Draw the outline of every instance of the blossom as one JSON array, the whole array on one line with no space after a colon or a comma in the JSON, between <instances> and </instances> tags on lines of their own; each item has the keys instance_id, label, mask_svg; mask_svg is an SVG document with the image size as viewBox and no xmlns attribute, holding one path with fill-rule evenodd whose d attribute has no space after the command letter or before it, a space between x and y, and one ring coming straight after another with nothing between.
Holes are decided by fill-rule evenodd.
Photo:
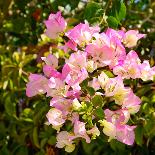
<instances>
[{"instance_id":1,"label":"blossom","mask_svg":"<svg viewBox=\"0 0 155 155\"><path fill-rule=\"evenodd\" d=\"M89 27L89 24L88 23L82 24L84 23L81 23L79 24L72 29L67 32L66 31L66 36L71 40L73 41L80 46L82 46L89 43L91 40L94 34L99 32L100 30L100 28L98 27Z\"/></svg>"},{"instance_id":2,"label":"blossom","mask_svg":"<svg viewBox=\"0 0 155 155\"><path fill-rule=\"evenodd\" d=\"M134 132L135 126L131 126L124 124L129 119L128 114L127 116L125 113L127 112L123 113L123 109L122 111L117 111L113 112L107 109L106 111L105 109L106 120L101 120L100 122L102 127L103 126L104 126L103 131L104 134L108 136L109 136L109 140L113 139L117 139L119 141L128 145L132 145L134 142L135 137ZM125 116L126 115L127 118L126 120ZM110 117L111 116L113 117Z\"/></svg>"},{"instance_id":3,"label":"blossom","mask_svg":"<svg viewBox=\"0 0 155 155\"><path fill-rule=\"evenodd\" d=\"M42 94L46 93L46 89L48 85L48 79L45 77L41 75L37 74L30 74L29 79L29 81L26 86L26 94L29 98L30 97L34 96L38 94Z\"/></svg>"},{"instance_id":4,"label":"blossom","mask_svg":"<svg viewBox=\"0 0 155 155\"><path fill-rule=\"evenodd\" d=\"M76 110L80 109L82 106L79 101L75 98L72 103L73 105L73 109Z\"/></svg>"},{"instance_id":5,"label":"blossom","mask_svg":"<svg viewBox=\"0 0 155 155\"><path fill-rule=\"evenodd\" d=\"M137 45L137 41L145 36L145 34L139 34L139 31L135 30L130 30L126 32L123 38L123 43L124 43L126 47L131 48Z\"/></svg>"},{"instance_id":6,"label":"blossom","mask_svg":"<svg viewBox=\"0 0 155 155\"><path fill-rule=\"evenodd\" d=\"M110 139L116 139L116 128L114 124L105 120L103 120L98 122L102 123L101 124L101 126L104 126L103 131L104 134L110 137Z\"/></svg>"},{"instance_id":7,"label":"blossom","mask_svg":"<svg viewBox=\"0 0 155 155\"><path fill-rule=\"evenodd\" d=\"M71 106L72 100L71 99L67 99L63 97L53 97L50 102L50 106L55 108L61 111L63 115L67 115L66 116L71 113L72 105Z\"/></svg>"},{"instance_id":8,"label":"blossom","mask_svg":"<svg viewBox=\"0 0 155 155\"><path fill-rule=\"evenodd\" d=\"M119 30L117 31L113 29L109 28L106 30L106 35L110 38L114 38L118 40L122 41L124 35L124 31L123 30Z\"/></svg>"},{"instance_id":9,"label":"blossom","mask_svg":"<svg viewBox=\"0 0 155 155\"><path fill-rule=\"evenodd\" d=\"M151 80L153 80L153 78L155 74L155 67L152 67L151 69L149 62L150 61L144 60L142 64L140 66L140 70L141 74L140 78L144 81Z\"/></svg>"},{"instance_id":10,"label":"blossom","mask_svg":"<svg viewBox=\"0 0 155 155\"><path fill-rule=\"evenodd\" d=\"M65 80L65 81L68 85L72 86L73 90L76 86L76 88L80 89L79 84L88 77L88 75L87 71L85 67L86 67L86 54L85 54L81 52L76 52L78 53L72 53L70 57L66 62L66 63L63 68L62 71L62 75Z\"/></svg>"},{"instance_id":11,"label":"blossom","mask_svg":"<svg viewBox=\"0 0 155 155\"><path fill-rule=\"evenodd\" d=\"M84 68L77 70L76 67L72 66L71 68L68 64L65 64L63 68L63 74L64 72L63 77L65 78L64 81L75 90L79 90L81 89L79 85L80 83L88 77L88 74L85 68Z\"/></svg>"},{"instance_id":12,"label":"blossom","mask_svg":"<svg viewBox=\"0 0 155 155\"><path fill-rule=\"evenodd\" d=\"M79 121L75 121L74 126L74 136L73 136L69 139L73 140L73 139L81 137L81 138L85 138L86 142L89 143L90 143L90 138L87 134L85 127L85 123Z\"/></svg>"},{"instance_id":13,"label":"blossom","mask_svg":"<svg viewBox=\"0 0 155 155\"><path fill-rule=\"evenodd\" d=\"M47 96L55 97L58 96L65 96L69 87L66 86L64 82L65 81L60 80L62 79L52 77L48 80L48 84L46 88L47 94Z\"/></svg>"},{"instance_id":14,"label":"blossom","mask_svg":"<svg viewBox=\"0 0 155 155\"><path fill-rule=\"evenodd\" d=\"M93 61L98 63L98 67L110 65L111 62L114 56L113 51L112 53L112 49L107 46L98 47L100 46L93 44L92 44L90 44L86 46L86 49L85 49L88 54L88 55L92 56Z\"/></svg>"},{"instance_id":15,"label":"blossom","mask_svg":"<svg viewBox=\"0 0 155 155\"><path fill-rule=\"evenodd\" d=\"M43 67L43 71L46 76L50 78L51 77L60 78L61 77L61 73L59 73L56 69L58 66L58 61L57 57L51 54L50 54L46 57L41 57L41 58L45 63L45 65Z\"/></svg>"},{"instance_id":16,"label":"blossom","mask_svg":"<svg viewBox=\"0 0 155 155\"><path fill-rule=\"evenodd\" d=\"M73 124L78 121L79 121L79 114L77 112L73 112L71 116L70 118L69 116L69 119L72 123Z\"/></svg>"},{"instance_id":17,"label":"blossom","mask_svg":"<svg viewBox=\"0 0 155 155\"><path fill-rule=\"evenodd\" d=\"M114 125L125 124L127 123L130 117L130 114L127 109L122 109L114 111L112 111L108 109L107 109L105 110L104 111L105 117L108 122L112 122Z\"/></svg>"},{"instance_id":18,"label":"blossom","mask_svg":"<svg viewBox=\"0 0 155 155\"><path fill-rule=\"evenodd\" d=\"M97 69L97 63L96 63L92 60L88 60L87 62L87 66L86 67L87 71L91 73L95 70Z\"/></svg>"},{"instance_id":19,"label":"blossom","mask_svg":"<svg viewBox=\"0 0 155 155\"><path fill-rule=\"evenodd\" d=\"M126 52L124 47L122 43L122 39L124 35L124 31L120 30L117 31L109 28L110 29L107 29L106 33L105 33L109 39L110 43L110 46L114 54L114 57L110 65L110 68L112 68L116 65L121 61L125 59L126 55Z\"/></svg>"},{"instance_id":20,"label":"blossom","mask_svg":"<svg viewBox=\"0 0 155 155\"><path fill-rule=\"evenodd\" d=\"M118 76L114 78L110 78L106 84L105 87L104 91L105 89L105 95L109 97L113 97L114 101L115 99L116 104L122 105L123 102L126 97L130 91L130 88L128 88L124 87L123 81L121 77L119 76Z\"/></svg>"},{"instance_id":21,"label":"blossom","mask_svg":"<svg viewBox=\"0 0 155 155\"><path fill-rule=\"evenodd\" d=\"M95 139L97 138L95 137L100 135L100 132L96 125L94 127L87 131L87 134L91 134L93 139Z\"/></svg>"},{"instance_id":22,"label":"blossom","mask_svg":"<svg viewBox=\"0 0 155 155\"><path fill-rule=\"evenodd\" d=\"M51 13L48 19L49 20L47 20L44 22L46 26L46 28L47 28L45 33L48 37L52 39L56 39L58 37L59 33L63 32L65 29L67 25L67 24L64 19L61 15L61 12L60 11L55 14L53 14Z\"/></svg>"},{"instance_id":23,"label":"blossom","mask_svg":"<svg viewBox=\"0 0 155 155\"><path fill-rule=\"evenodd\" d=\"M94 89L96 92L99 88L100 90L100 84L98 80L98 78L93 78L93 80L89 82L89 86L93 88L94 88Z\"/></svg>"},{"instance_id":24,"label":"blossom","mask_svg":"<svg viewBox=\"0 0 155 155\"><path fill-rule=\"evenodd\" d=\"M136 52L132 50L133 51L131 51L127 54L126 59L119 64L113 68L113 71L115 75L118 75L122 77L123 78L129 79L130 78L134 79L139 78L141 77L141 73L140 66L141 62Z\"/></svg>"},{"instance_id":25,"label":"blossom","mask_svg":"<svg viewBox=\"0 0 155 155\"><path fill-rule=\"evenodd\" d=\"M136 126L123 125L125 126L121 125L123 126L118 126L117 129L117 134L116 132L117 140L125 144L129 145L133 145L135 137L134 130L136 127Z\"/></svg>"},{"instance_id":26,"label":"blossom","mask_svg":"<svg viewBox=\"0 0 155 155\"><path fill-rule=\"evenodd\" d=\"M132 114L137 113L139 110L141 101L139 97L135 95L131 90L129 94L128 95L128 97L127 95L123 102L122 107L123 108L129 109L127 110Z\"/></svg>"},{"instance_id":27,"label":"blossom","mask_svg":"<svg viewBox=\"0 0 155 155\"><path fill-rule=\"evenodd\" d=\"M48 78L53 77L57 78L61 78L61 73L59 72L55 69L49 65L44 65L43 67L43 71L44 73Z\"/></svg>"},{"instance_id":28,"label":"blossom","mask_svg":"<svg viewBox=\"0 0 155 155\"><path fill-rule=\"evenodd\" d=\"M65 151L67 152L71 152L74 151L75 147L75 143L74 145L73 143L70 139L71 134L66 131L63 131L59 132L56 138L57 140L56 147L61 148L65 147Z\"/></svg>"},{"instance_id":29,"label":"blossom","mask_svg":"<svg viewBox=\"0 0 155 155\"><path fill-rule=\"evenodd\" d=\"M74 41L70 40L69 41L65 43L64 47L64 51L67 52L69 48L70 49L74 51L77 51L77 45Z\"/></svg>"},{"instance_id":30,"label":"blossom","mask_svg":"<svg viewBox=\"0 0 155 155\"><path fill-rule=\"evenodd\" d=\"M62 111L59 110L55 108L51 108L53 109L50 109L48 113L47 112L46 116L48 120L49 124L52 124L53 128L57 129L58 131L60 127L64 124L66 119L62 112Z\"/></svg>"},{"instance_id":31,"label":"blossom","mask_svg":"<svg viewBox=\"0 0 155 155\"><path fill-rule=\"evenodd\" d=\"M75 143L83 137L88 144L93 139L100 135L100 128L97 127L95 121L98 121L103 128L103 133L109 137L109 141L112 139L116 139L121 142L128 145L133 145L135 137L134 130L137 126L130 126L127 124L131 115L137 113L140 108L141 100L133 91L129 86L124 85L125 79L135 79L140 78L144 81L149 80L153 80L155 73L155 67L151 67L148 60L141 61L137 53L132 50L128 52L125 47L131 48L136 46L138 40L146 35L140 33L135 30L124 31L126 30L114 30L109 28L104 32L100 33L100 29L98 26L92 27L87 23L80 23L65 33L65 37L61 37L61 42L59 42L57 48L63 49L66 53L62 54L57 51L56 55L50 54L46 57L42 57L43 62L44 60L43 71L44 75L38 74L30 74L28 83L27 84L26 93L29 98L38 94L46 94L46 97L50 98L50 109L46 115L48 121L48 125L57 130L57 140L56 147L61 148L65 148L65 151L72 152L75 148ZM60 34L64 33L67 25L60 11L55 14L51 14L45 23L46 27L46 34L52 39L56 39ZM94 106L95 102L98 103L100 98L95 98L95 95L102 95L103 97L101 102L106 103L106 105L102 104L99 106ZM104 119L100 121L101 117L96 117L96 114L102 115L102 111L104 111ZM70 124L66 131L62 131L62 126L66 123L64 129ZM115 101L111 104L107 104L112 101ZM58 61L63 59L63 61Z\"/></svg>"},{"instance_id":32,"label":"blossom","mask_svg":"<svg viewBox=\"0 0 155 155\"><path fill-rule=\"evenodd\" d=\"M56 68L58 67L58 58L55 56L51 54L50 54L46 57L41 57L41 58L46 64L46 65L50 66L55 69Z\"/></svg>"},{"instance_id":33,"label":"blossom","mask_svg":"<svg viewBox=\"0 0 155 155\"><path fill-rule=\"evenodd\" d=\"M98 81L102 88L105 89L105 87L109 80L109 78L104 72L103 70L100 75L98 77Z\"/></svg>"},{"instance_id":34,"label":"blossom","mask_svg":"<svg viewBox=\"0 0 155 155\"><path fill-rule=\"evenodd\" d=\"M74 68L74 70L79 70L86 67L87 63L86 62L87 57L86 59L86 53L85 53L78 51L77 53L73 53L71 54L69 59L67 61L66 59L66 64L67 64L71 67L69 68Z\"/></svg>"}]
</instances>

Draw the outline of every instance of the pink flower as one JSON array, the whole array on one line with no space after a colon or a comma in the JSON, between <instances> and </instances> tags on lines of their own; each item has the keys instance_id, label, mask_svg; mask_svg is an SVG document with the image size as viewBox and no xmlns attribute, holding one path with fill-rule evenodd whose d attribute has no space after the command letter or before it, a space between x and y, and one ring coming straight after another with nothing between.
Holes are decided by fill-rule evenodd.
<instances>
[{"instance_id":1,"label":"pink flower","mask_svg":"<svg viewBox=\"0 0 155 155\"><path fill-rule=\"evenodd\" d=\"M43 67L43 71L46 76L50 78L50 77L61 78L61 73L59 72L55 69L49 65L44 65Z\"/></svg>"},{"instance_id":2,"label":"pink flower","mask_svg":"<svg viewBox=\"0 0 155 155\"><path fill-rule=\"evenodd\" d=\"M53 109L50 109L48 113L47 112L46 116L48 120L48 123L51 124L52 124L52 126L56 129L60 128L65 122L66 118L65 115L63 115L62 111L55 108L51 108Z\"/></svg>"},{"instance_id":3,"label":"pink flower","mask_svg":"<svg viewBox=\"0 0 155 155\"><path fill-rule=\"evenodd\" d=\"M124 47L120 41L121 40L119 40L116 38L111 38L111 45L110 45L112 50L114 54L114 58L110 65L110 68L112 68L116 65L121 61L125 59L126 57L126 52Z\"/></svg>"},{"instance_id":4,"label":"pink flower","mask_svg":"<svg viewBox=\"0 0 155 155\"><path fill-rule=\"evenodd\" d=\"M85 125L85 123L79 121L75 121L74 126L74 134L76 135L70 138L73 139L80 137L83 138L85 138L86 142L89 143L90 143L90 139L86 132Z\"/></svg>"},{"instance_id":5,"label":"pink flower","mask_svg":"<svg viewBox=\"0 0 155 155\"><path fill-rule=\"evenodd\" d=\"M78 52L76 53L72 53L70 57L66 62L66 63L63 68L62 71L62 77L68 85L73 86L71 87L75 90L80 90L80 88L79 84L88 77L88 75L87 71L85 67L86 67L86 57L85 53Z\"/></svg>"},{"instance_id":6,"label":"pink flower","mask_svg":"<svg viewBox=\"0 0 155 155\"><path fill-rule=\"evenodd\" d=\"M121 42L118 37L113 37L107 33L108 34L102 33L100 34L95 34L94 36L96 40L93 40L91 44L88 44L88 45L85 50L86 50L87 54L92 56L93 60L99 62L99 66L102 67L108 65L111 67L109 68L113 68L118 62L119 61L124 59L126 55L125 49L121 43Z\"/></svg>"},{"instance_id":7,"label":"pink flower","mask_svg":"<svg viewBox=\"0 0 155 155\"><path fill-rule=\"evenodd\" d=\"M70 118L69 119L72 123L73 124L78 121L79 121L79 114L77 112L73 112Z\"/></svg>"},{"instance_id":8,"label":"pink flower","mask_svg":"<svg viewBox=\"0 0 155 155\"><path fill-rule=\"evenodd\" d=\"M143 81L152 80L153 80L155 73L155 67L153 67L151 68L149 63L150 62L146 60L144 61L143 62L140 66L141 76L140 77Z\"/></svg>"},{"instance_id":9,"label":"pink flower","mask_svg":"<svg viewBox=\"0 0 155 155\"><path fill-rule=\"evenodd\" d=\"M132 126L119 124L114 124L111 122L106 120L102 120L101 122L100 120L101 126L104 126L103 131L103 133L108 136L109 136L109 142L112 139L116 139L121 142L128 145L133 145L135 137L134 130L136 126Z\"/></svg>"},{"instance_id":10,"label":"pink flower","mask_svg":"<svg viewBox=\"0 0 155 155\"><path fill-rule=\"evenodd\" d=\"M134 130L136 127L137 126L122 125L121 126L117 126L117 133L116 134L117 140L125 144L129 145L133 145L135 137Z\"/></svg>"},{"instance_id":11,"label":"pink flower","mask_svg":"<svg viewBox=\"0 0 155 155\"><path fill-rule=\"evenodd\" d=\"M118 39L121 43L123 37L125 33L123 30L119 30L117 31L113 29L109 28L106 30L106 34L109 38L113 39L112 38Z\"/></svg>"},{"instance_id":12,"label":"pink flower","mask_svg":"<svg viewBox=\"0 0 155 155\"><path fill-rule=\"evenodd\" d=\"M100 85L104 90L105 88L105 87L109 80L109 78L104 72L103 70L100 75L98 77L98 81Z\"/></svg>"},{"instance_id":13,"label":"pink flower","mask_svg":"<svg viewBox=\"0 0 155 155\"><path fill-rule=\"evenodd\" d=\"M130 88L128 88L124 87L123 81L121 77L119 75L118 77L112 78L109 79L105 85L104 91L105 89L105 95L108 97L113 97L114 101L115 99L116 104L122 105L123 102L126 97L130 91Z\"/></svg>"},{"instance_id":14,"label":"pink flower","mask_svg":"<svg viewBox=\"0 0 155 155\"><path fill-rule=\"evenodd\" d=\"M86 67L87 71L91 73L95 70L97 69L97 63L92 60L88 60L87 62L87 66Z\"/></svg>"},{"instance_id":15,"label":"pink flower","mask_svg":"<svg viewBox=\"0 0 155 155\"><path fill-rule=\"evenodd\" d=\"M50 54L46 57L41 57L41 58L46 64L46 65L50 66L55 69L56 68L58 67L58 58L55 56L51 54Z\"/></svg>"},{"instance_id":16,"label":"pink flower","mask_svg":"<svg viewBox=\"0 0 155 155\"><path fill-rule=\"evenodd\" d=\"M105 110L104 111L105 117L107 121L113 123L115 125L126 124L128 121L130 117L130 114L127 109L122 109L114 111L112 111L108 109L107 109Z\"/></svg>"},{"instance_id":17,"label":"pink flower","mask_svg":"<svg viewBox=\"0 0 155 155\"><path fill-rule=\"evenodd\" d=\"M70 139L70 136L73 134L71 134L66 131L62 131L58 133L56 138L57 140L56 147L61 148L65 147L65 150L66 152L70 152L74 151L75 147L75 143L74 145L73 143Z\"/></svg>"},{"instance_id":18,"label":"pink flower","mask_svg":"<svg viewBox=\"0 0 155 155\"><path fill-rule=\"evenodd\" d=\"M63 32L65 29L67 25L67 24L64 19L61 15L61 12L60 11L55 14L53 14L51 13L48 19L49 20L47 20L44 22L46 26L46 28L47 28L45 33L48 37L52 39L56 39L58 37L59 33Z\"/></svg>"},{"instance_id":19,"label":"pink flower","mask_svg":"<svg viewBox=\"0 0 155 155\"><path fill-rule=\"evenodd\" d=\"M48 80L48 84L46 90L47 92L47 96L55 97L58 96L65 96L69 87L66 87L64 81L60 80L62 79L52 77Z\"/></svg>"},{"instance_id":20,"label":"pink flower","mask_svg":"<svg viewBox=\"0 0 155 155\"><path fill-rule=\"evenodd\" d=\"M70 98L70 99L79 98L80 98L81 93L80 90L82 88L79 88L80 86L78 84L78 88L73 87L75 88L73 89L75 90L68 90L66 94L66 96Z\"/></svg>"},{"instance_id":21,"label":"pink flower","mask_svg":"<svg viewBox=\"0 0 155 155\"><path fill-rule=\"evenodd\" d=\"M109 46L105 46L99 47L98 45L92 44L88 44L90 45L87 45L86 49L85 49L88 54L88 55L92 56L93 61L98 63L98 67L102 67L105 66L110 65L110 62L111 64L113 58L114 58L113 52L112 52L111 48L107 47Z\"/></svg>"},{"instance_id":22,"label":"pink flower","mask_svg":"<svg viewBox=\"0 0 155 155\"><path fill-rule=\"evenodd\" d=\"M67 76L65 80L68 85L73 86L71 87L75 90L80 90L80 88L79 84L88 77L88 74L85 68L80 69L82 70L75 70L71 69L71 70Z\"/></svg>"},{"instance_id":23,"label":"pink flower","mask_svg":"<svg viewBox=\"0 0 155 155\"><path fill-rule=\"evenodd\" d=\"M87 58L86 57L86 53L78 51L77 53L72 53L69 58L70 59L66 60L66 64L67 64L71 67L69 68L73 68L75 70L79 70L86 67L87 63L86 62Z\"/></svg>"},{"instance_id":24,"label":"pink flower","mask_svg":"<svg viewBox=\"0 0 155 155\"><path fill-rule=\"evenodd\" d=\"M66 52L68 52L69 48L70 49L74 51L77 51L77 45L74 41L70 40L68 42L67 41L63 47L62 45L62 49Z\"/></svg>"},{"instance_id":25,"label":"pink flower","mask_svg":"<svg viewBox=\"0 0 155 155\"><path fill-rule=\"evenodd\" d=\"M137 41L145 36L145 34L138 34L140 33L136 30L130 30L126 32L123 38L123 43L124 43L126 47L131 48L137 45Z\"/></svg>"},{"instance_id":26,"label":"pink flower","mask_svg":"<svg viewBox=\"0 0 155 155\"><path fill-rule=\"evenodd\" d=\"M98 34L100 33L96 33L94 34L95 40L92 40L92 44L98 45L100 47L106 46L110 47L110 39L103 31L102 33Z\"/></svg>"},{"instance_id":27,"label":"pink flower","mask_svg":"<svg viewBox=\"0 0 155 155\"><path fill-rule=\"evenodd\" d=\"M93 78L93 80L89 82L89 86L93 88L94 88L94 89L96 92L99 88L100 90L100 84L98 80L98 78Z\"/></svg>"},{"instance_id":28,"label":"pink flower","mask_svg":"<svg viewBox=\"0 0 155 155\"><path fill-rule=\"evenodd\" d=\"M66 64L64 66L62 70L62 79L66 79L67 84L69 81L70 85L72 85L76 84L78 81L81 82L88 76L88 74L85 68L87 64L86 63L86 54L81 52L76 52L78 53L72 53L69 59L67 61L66 59ZM82 73L83 75L83 76L81 75Z\"/></svg>"},{"instance_id":29,"label":"pink flower","mask_svg":"<svg viewBox=\"0 0 155 155\"><path fill-rule=\"evenodd\" d=\"M98 67L101 67L109 65L114 57L114 54L110 46L110 42L109 38L104 34L106 33L102 33L100 34L95 34L95 36L96 40L93 40L92 43L88 44L86 47L85 51L87 52L88 56L91 56L93 61L96 63L97 63Z\"/></svg>"},{"instance_id":30,"label":"pink flower","mask_svg":"<svg viewBox=\"0 0 155 155\"><path fill-rule=\"evenodd\" d=\"M94 127L87 131L87 134L91 134L93 139L95 139L97 138L95 137L100 135L100 132L96 125Z\"/></svg>"},{"instance_id":31,"label":"pink flower","mask_svg":"<svg viewBox=\"0 0 155 155\"><path fill-rule=\"evenodd\" d=\"M128 109L128 111L132 114L137 113L139 111L141 102L140 98L137 96L131 91L130 92L126 98L125 99L122 105L122 108Z\"/></svg>"},{"instance_id":32,"label":"pink flower","mask_svg":"<svg viewBox=\"0 0 155 155\"><path fill-rule=\"evenodd\" d=\"M110 41L110 47L112 48L112 52L113 51L115 56L110 66L110 68L113 68L113 66L117 65L120 60L124 60L126 56L125 48L124 47L121 42L122 42L122 39L124 35L124 31L121 30L117 31L109 28L108 30L107 28L106 34Z\"/></svg>"},{"instance_id":33,"label":"pink flower","mask_svg":"<svg viewBox=\"0 0 155 155\"><path fill-rule=\"evenodd\" d=\"M91 40L94 34L99 32L100 30L100 28L98 27L89 27L89 24L88 23L82 24L84 23L81 23L79 24L72 29L67 32L66 35L69 39L73 41L80 46L82 46L89 43Z\"/></svg>"},{"instance_id":34,"label":"pink flower","mask_svg":"<svg viewBox=\"0 0 155 155\"><path fill-rule=\"evenodd\" d=\"M140 60L136 52L132 50L133 51L131 51L127 54L126 59L119 64L113 68L113 71L115 75L118 75L122 77L123 78L129 79L130 78L134 79L139 78L141 77L140 64Z\"/></svg>"},{"instance_id":35,"label":"pink flower","mask_svg":"<svg viewBox=\"0 0 155 155\"><path fill-rule=\"evenodd\" d=\"M65 97L53 97L50 102L50 106L51 106L59 110L64 114L62 115L69 115L67 114L71 113L72 105L71 106L72 100L64 98Z\"/></svg>"},{"instance_id":36,"label":"pink flower","mask_svg":"<svg viewBox=\"0 0 155 155\"><path fill-rule=\"evenodd\" d=\"M30 97L34 96L38 94L42 94L46 93L46 88L48 85L48 79L45 77L41 75L35 74L30 74L29 79L29 81L26 86L26 94L29 98Z\"/></svg>"}]
</instances>

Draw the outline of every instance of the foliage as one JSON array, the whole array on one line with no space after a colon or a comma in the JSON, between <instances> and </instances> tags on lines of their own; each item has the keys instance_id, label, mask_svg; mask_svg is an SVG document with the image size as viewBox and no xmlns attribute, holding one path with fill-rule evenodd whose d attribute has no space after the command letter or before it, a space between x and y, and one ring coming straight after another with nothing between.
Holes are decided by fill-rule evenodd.
<instances>
[{"instance_id":1,"label":"foliage","mask_svg":"<svg viewBox=\"0 0 155 155\"><path fill-rule=\"evenodd\" d=\"M134 49L139 52L139 56L143 59L149 59L152 66L155 64L155 44L154 40L155 32L155 2L148 0L130 0L126 1L114 0L115 1L109 0L105 1L101 0L80 1L66 0L22 0L0 0L0 69L1 73L0 90L1 97L0 102L0 154L5 155L23 155L34 154L38 155L49 154L66 154L61 150L57 150L54 146L55 142L54 131L51 127L44 124L46 121L45 115L49 108L49 99L39 96L28 99L25 95L25 84L28 80L27 79L30 72L36 73L40 73L42 65L41 56L46 55L52 48L52 52L57 52L55 46L55 42L50 43L48 39L42 37L42 34L45 28L43 22L51 12L57 12L58 9L62 11L69 24L71 27L79 22L83 22L86 18L92 25L99 23L104 31L109 26L117 29L122 27L136 29L143 33L147 33L147 37L140 42ZM106 155L113 154L154 154L155 152L155 100L155 85L151 82L143 82L140 80L135 80L130 84L138 96L140 96L143 102L140 111L132 117L131 121L138 126L136 130L136 142L132 147L126 146L123 144L114 140L109 143L104 135L89 145L82 141L73 153L74 154L108 154ZM94 104L97 104L97 99L94 98ZM100 109L97 113L98 117L100 117Z\"/></svg>"}]
</instances>

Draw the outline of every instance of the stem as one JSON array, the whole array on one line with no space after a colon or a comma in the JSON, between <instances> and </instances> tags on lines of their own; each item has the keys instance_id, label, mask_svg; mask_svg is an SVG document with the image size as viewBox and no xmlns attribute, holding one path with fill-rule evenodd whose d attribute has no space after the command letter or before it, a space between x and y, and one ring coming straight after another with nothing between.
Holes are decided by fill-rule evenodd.
<instances>
[{"instance_id":1,"label":"stem","mask_svg":"<svg viewBox=\"0 0 155 155\"><path fill-rule=\"evenodd\" d=\"M108 1L105 7L101 21L99 24L100 26L104 20L106 12L109 7L109 6L112 2L112 0L108 0Z\"/></svg>"}]
</instances>

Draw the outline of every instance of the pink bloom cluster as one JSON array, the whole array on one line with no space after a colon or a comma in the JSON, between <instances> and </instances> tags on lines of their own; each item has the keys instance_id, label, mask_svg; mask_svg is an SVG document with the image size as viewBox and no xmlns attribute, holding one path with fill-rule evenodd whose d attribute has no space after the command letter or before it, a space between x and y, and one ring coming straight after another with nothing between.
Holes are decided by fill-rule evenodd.
<instances>
[{"instance_id":1,"label":"pink bloom cluster","mask_svg":"<svg viewBox=\"0 0 155 155\"><path fill-rule=\"evenodd\" d=\"M137 45L137 41L146 35L144 35L135 30L130 30L126 32L122 30L107 29L106 31L101 33L99 27L90 27L88 23L81 23L66 32L66 23L60 12L50 15L48 20L45 23L47 28L45 34L52 39L55 39L62 34L66 36L68 40L64 40L64 44L61 48L65 52L71 56L64 58L65 62L63 66L59 66L59 59L54 55L50 54L46 57L42 57L42 59L45 63L43 67L43 71L44 75L38 74L30 74L26 90L27 97L31 97L40 94L46 94L47 97L51 97L50 104L51 108L47 114L48 124L57 130L57 141L56 146L59 148L64 148L68 152L72 152L75 148L76 139L83 138L89 143L98 136L101 134L99 128L102 129L105 135L109 136L109 140L116 139L121 142L131 146L134 142L134 130L136 126L127 125L131 115L136 113L139 111L141 102L140 98L136 96L131 88L124 85L124 79L133 79L140 78L145 81L148 80L153 80L153 76L155 75L155 67L151 68L147 60L141 62L136 52L132 50L127 53L125 48L131 48ZM106 108L102 104L103 116L106 115L102 119L97 117L94 113L98 106L93 105L92 99L96 96L100 96L102 99L109 98L109 102L114 102L118 109L112 110ZM92 88L95 92L92 96L87 91L83 91L82 83L87 80L88 84L86 87ZM65 129L65 122L70 122L71 127L69 131ZM106 71L113 73L114 77L108 77ZM88 112L88 104L93 108ZM92 122L88 124L88 118L90 118Z\"/></svg>"}]
</instances>

